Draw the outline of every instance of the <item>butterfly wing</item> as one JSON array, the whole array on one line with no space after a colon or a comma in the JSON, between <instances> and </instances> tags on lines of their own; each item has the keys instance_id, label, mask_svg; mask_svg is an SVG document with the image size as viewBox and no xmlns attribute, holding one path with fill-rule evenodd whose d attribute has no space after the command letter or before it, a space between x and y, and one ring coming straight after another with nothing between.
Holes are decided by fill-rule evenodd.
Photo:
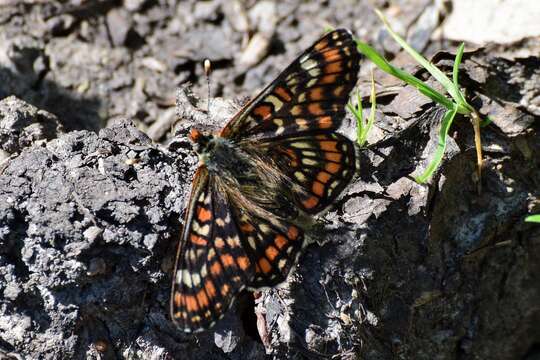
<instances>
[{"instance_id":1,"label":"butterfly wing","mask_svg":"<svg viewBox=\"0 0 540 360\"><path fill-rule=\"evenodd\" d=\"M241 214L236 217L245 247L249 251L253 264L255 264L255 277L249 284L250 288L272 287L284 281L293 265L294 265L302 247L304 238L303 231L295 225L290 223L285 220L270 216L266 218L258 217L253 215Z\"/></svg>"},{"instance_id":2,"label":"butterfly wing","mask_svg":"<svg viewBox=\"0 0 540 360\"><path fill-rule=\"evenodd\" d=\"M256 145L266 150L267 154L281 170L285 174L298 186L292 186L291 190L295 195L296 205L305 212L309 214L314 214L318 213L330 205L352 179L359 167L357 151L353 143L343 135L333 132L315 132L302 135L285 137L281 139L262 142Z\"/></svg>"},{"instance_id":3,"label":"butterfly wing","mask_svg":"<svg viewBox=\"0 0 540 360\"><path fill-rule=\"evenodd\" d=\"M277 78L254 99L250 102L223 128L220 135L234 140L281 137L302 132L317 130L333 130L339 127L345 114L345 108L350 92L356 83L360 57L351 34L347 30L339 29L327 34L310 47L286 68Z\"/></svg>"},{"instance_id":4,"label":"butterfly wing","mask_svg":"<svg viewBox=\"0 0 540 360\"><path fill-rule=\"evenodd\" d=\"M229 308L238 292L253 280L255 269L241 242L239 230L228 202L220 192L216 191L213 179L205 167L201 166L196 173L187 212L185 225L178 251L174 274L171 299L171 309L172 317L176 324L186 332L196 332L211 327L225 312Z\"/></svg>"},{"instance_id":5,"label":"butterfly wing","mask_svg":"<svg viewBox=\"0 0 540 360\"><path fill-rule=\"evenodd\" d=\"M349 140L333 131L338 128L344 115L349 93L356 83L360 57L350 33L345 30L336 30L323 37L301 55L258 96L244 107L219 133L244 147L252 146L265 155L296 185L292 191L296 194L296 205L308 213L315 214L331 203L350 180L356 168L355 148ZM236 296L245 286L258 287L274 286L285 280L299 253L304 239L302 230L285 219L271 214L264 216L256 215L243 204L232 201L225 188L219 184L219 178L211 175L201 166L196 174L176 263L171 302L172 316L178 326L188 332L202 330L211 326L223 315ZM240 189L227 189L234 192Z\"/></svg>"}]
</instances>

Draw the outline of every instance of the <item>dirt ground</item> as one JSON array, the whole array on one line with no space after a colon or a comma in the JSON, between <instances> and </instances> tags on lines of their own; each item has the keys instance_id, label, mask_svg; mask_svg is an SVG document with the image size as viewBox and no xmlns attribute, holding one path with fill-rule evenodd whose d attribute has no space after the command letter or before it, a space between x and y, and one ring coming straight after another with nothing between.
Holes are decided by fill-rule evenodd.
<instances>
[{"instance_id":1,"label":"dirt ground","mask_svg":"<svg viewBox=\"0 0 540 360\"><path fill-rule=\"evenodd\" d=\"M0 359L540 359L540 225L523 222L527 215L540 212L540 125L540 10L535 1L435 1L431 0L283 1L72 0L68 1L0 0ZM451 129L443 164L428 184L416 184L409 175L424 169L437 144L439 127L444 110L409 86L375 69L377 100L376 122L361 156L361 174L319 221L325 226L316 242L307 247L286 283L275 289L243 293L224 319L210 331L191 336L176 329L169 316L171 274L191 180L197 160L185 135L195 123L219 129L246 99L254 96L329 27L344 27L385 55L389 60L437 88L441 87L393 42L372 9L381 8L396 31L444 71L450 74L458 41L467 41L459 78L473 107L494 121L482 130L484 165L479 194L473 130L468 118L458 117ZM358 87L367 107L372 64L363 59ZM355 140L355 123L348 116L339 132ZM202 63L208 57L213 65L209 90ZM210 115L205 113L210 92Z\"/></svg>"}]
</instances>

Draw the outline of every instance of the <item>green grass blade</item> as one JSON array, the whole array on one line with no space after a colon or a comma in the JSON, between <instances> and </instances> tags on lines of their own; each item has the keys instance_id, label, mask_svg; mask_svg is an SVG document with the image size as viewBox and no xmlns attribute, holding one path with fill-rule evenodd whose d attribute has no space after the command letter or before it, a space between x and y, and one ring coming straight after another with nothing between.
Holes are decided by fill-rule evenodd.
<instances>
[{"instance_id":1,"label":"green grass blade","mask_svg":"<svg viewBox=\"0 0 540 360\"><path fill-rule=\"evenodd\" d=\"M387 30L397 43L406 51L421 65L439 82L456 102L459 103L460 99L459 90L460 89L455 87L453 82L441 71L427 60L406 42L403 38L393 31L384 15L376 8L375 11L385 26Z\"/></svg>"},{"instance_id":2,"label":"green grass blade","mask_svg":"<svg viewBox=\"0 0 540 360\"><path fill-rule=\"evenodd\" d=\"M525 221L528 222L540 223L540 214L535 214L537 215L531 215L525 218Z\"/></svg>"},{"instance_id":3,"label":"green grass blade","mask_svg":"<svg viewBox=\"0 0 540 360\"><path fill-rule=\"evenodd\" d=\"M456 54L456 58L454 62L453 69L453 81L455 88L459 88L458 76L459 70L459 66L461 63L463 53L464 49L464 43L461 43L457 50Z\"/></svg>"},{"instance_id":4,"label":"green grass blade","mask_svg":"<svg viewBox=\"0 0 540 360\"><path fill-rule=\"evenodd\" d=\"M357 118L357 141L358 145L362 147L367 141L367 137L369 132L373 125L375 117L376 105L375 84L373 75L372 71L371 80L371 95L370 93L371 111L365 124L363 118L362 112L360 111L360 118ZM361 103L361 99L357 91L358 102L361 111Z\"/></svg>"},{"instance_id":5,"label":"green grass blade","mask_svg":"<svg viewBox=\"0 0 540 360\"><path fill-rule=\"evenodd\" d=\"M361 141L365 128L363 118L363 114L362 101L358 90L356 91L357 101L357 105L355 106L349 101L346 106L348 110L352 113L356 120L356 124L357 142L360 147L364 144Z\"/></svg>"},{"instance_id":6,"label":"green grass blade","mask_svg":"<svg viewBox=\"0 0 540 360\"><path fill-rule=\"evenodd\" d=\"M408 73L392 65L381 55L373 48L367 44L355 39L359 51L363 54L382 70L416 88L423 94L434 101L449 109L453 109L455 107L454 103L419 79Z\"/></svg>"},{"instance_id":7,"label":"green grass blade","mask_svg":"<svg viewBox=\"0 0 540 360\"><path fill-rule=\"evenodd\" d=\"M460 91L459 80L458 82L459 67L461 63L464 50L464 43L461 43L457 50L455 59L453 67L453 82L454 86L457 91L457 95L458 99L456 101L461 111L457 111L463 114L468 114L474 111L474 109L467 102L464 97L462 92Z\"/></svg>"},{"instance_id":8,"label":"green grass blade","mask_svg":"<svg viewBox=\"0 0 540 360\"><path fill-rule=\"evenodd\" d=\"M365 137L367 141L367 136L370 130L373 125L375 119L376 105L376 97L375 88L374 75L372 70L371 72L371 93L370 95L371 109L366 128L366 130Z\"/></svg>"},{"instance_id":9,"label":"green grass blade","mask_svg":"<svg viewBox=\"0 0 540 360\"><path fill-rule=\"evenodd\" d=\"M486 116L484 120L483 118L480 124L480 127L484 127L489 125L492 121L492 119L487 116Z\"/></svg>"},{"instance_id":10,"label":"green grass blade","mask_svg":"<svg viewBox=\"0 0 540 360\"><path fill-rule=\"evenodd\" d=\"M443 158L446 147L446 141L449 129L452 123L457 112L457 106L452 110L448 110L445 114L441 124L441 128L439 134L439 142L433 158L423 174L419 176L413 178L419 183L424 183L431 177L433 173L439 166Z\"/></svg>"}]
</instances>

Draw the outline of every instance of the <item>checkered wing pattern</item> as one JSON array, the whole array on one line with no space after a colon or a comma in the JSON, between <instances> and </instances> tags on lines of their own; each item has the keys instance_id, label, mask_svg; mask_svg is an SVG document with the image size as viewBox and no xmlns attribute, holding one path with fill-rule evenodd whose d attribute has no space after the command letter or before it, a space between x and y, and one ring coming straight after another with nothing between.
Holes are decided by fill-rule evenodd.
<instances>
[{"instance_id":1,"label":"checkered wing pattern","mask_svg":"<svg viewBox=\"0 0 540 360\"><path fill-rule=\"evenodd\" d=\"M255 203L252 209L235 196L242 188L232 188L216 173L211 173L202 165L196 173L175 269L171 305L173 320L186 332L199 331L210 327L224 314L240 291L246 287L258 288L274 286L285 280L302 248L304 233L285 212L277 211L282 208L293 207L292 213L302 210L308 214L317 214L333 201L350 181L357 167L357 158L353 142L335 132L345 115L345 106L350 92L356 83L360 57L351 34L345 30L336 30L325 35L301 55L258 96L244 107L223 129L219 135L239 147L246 154L256 155L259 160L268 160L267 166L281 174L275 178L282 178L288 190L275 196L277 208Z\"/></svg>"},{"instance_id":2,"label":"checkered wing pattern","mask_svg":"<svg viewBox=\"0 0 540 360\"><path fill-rule=\"evenodd\" d=\"M339 29L327 34L309 48L290 65L258 96L246 105L223 129L220 135L236 140L283 137L316 130L332 131L339 127L345 114L345 108L350 92L356 83L360 57L351 34L347 30Z\"/></svg>"},{"instance_id":3,"label":"checkered wing pattern","mask_svg":"<svg viewBox=\"0 0 540 360\"><path fill-rule=\"evenodd\" d=\"M274 285L284 281L290 269L294 264L302 246L303 234L299 228L281 219L270 217L266 219L247 214L243 208L227 199L227 190L220 186L219 179L210 175L204 167L200 167L196 174L188 209L184 234L179 250L173 285L171 304L173 320L186 332L197 332L210 327L220 318L231 305L237 294L247 286L254 288Z\"/></svg>"},{"instance_id":4,"label":"checkered wing pattern","mask_svg":"<svg viewBox=\"0 0 540 360\"><path fill-rule=\"evenodd\" d=\"M177 325L187 332L198 331L212 326L225 312L231 304L236 294L254 278L254 268L240 240L239 231L228 203L224 197L213 188L212 178L203 166L197 170L187 211L185 226L177 257L177 264L174 275L171 305L172 316Z\"/></svg>"},{"instance_id":5,"label":"checkered wing pattern","mask_svg":"<svg viewBox=\"0 0 540 360\"><path fill-rule=\"evenodd\" d=\"M273 217L266 219L259 217L243 214L238 217L241 231L241 236L246 242L247 248L255 265L255 278L249 283L249 287L254 288L272 287L284 281L295 262L301 250L303 242L303 231L296 226L284 220Z\"/></svg>"},{"instance_id":6,"label":"checkered wing pattern","mask_svg":"<svg viewBox=\"0 0 540 360\"><path fill-rule=\"evenodd\" d=\"M335 132L316 132L305 135L287 137L279 140L265 142L261 146L265 148L268 156L272 157L283 173L287 174L293 183L300 186L291 188L296 195L296 205L308 214L317 214L330 205L352 179L359 166L355 146L349 139Z\"/></svg>"}]
</instances>

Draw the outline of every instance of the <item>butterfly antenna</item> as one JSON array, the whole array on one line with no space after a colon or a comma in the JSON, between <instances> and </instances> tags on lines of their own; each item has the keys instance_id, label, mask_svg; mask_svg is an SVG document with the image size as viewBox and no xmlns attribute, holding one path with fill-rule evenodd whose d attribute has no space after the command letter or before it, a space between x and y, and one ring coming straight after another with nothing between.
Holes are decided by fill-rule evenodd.
<instances>
[{"instance_id":1,"label":"butterfly antenna","mask_svg":"<svg viewBox=\"0 0 540 360\"><path fill-rule=\"evenodd\" d=\"M209 59L205 59L203 63L204 71L206 77L207 83L208 92L207 103L207 112L209 118L210 116L210 100L211 94L210 83L211 63Z\"/></svg>"}]
</instances>

